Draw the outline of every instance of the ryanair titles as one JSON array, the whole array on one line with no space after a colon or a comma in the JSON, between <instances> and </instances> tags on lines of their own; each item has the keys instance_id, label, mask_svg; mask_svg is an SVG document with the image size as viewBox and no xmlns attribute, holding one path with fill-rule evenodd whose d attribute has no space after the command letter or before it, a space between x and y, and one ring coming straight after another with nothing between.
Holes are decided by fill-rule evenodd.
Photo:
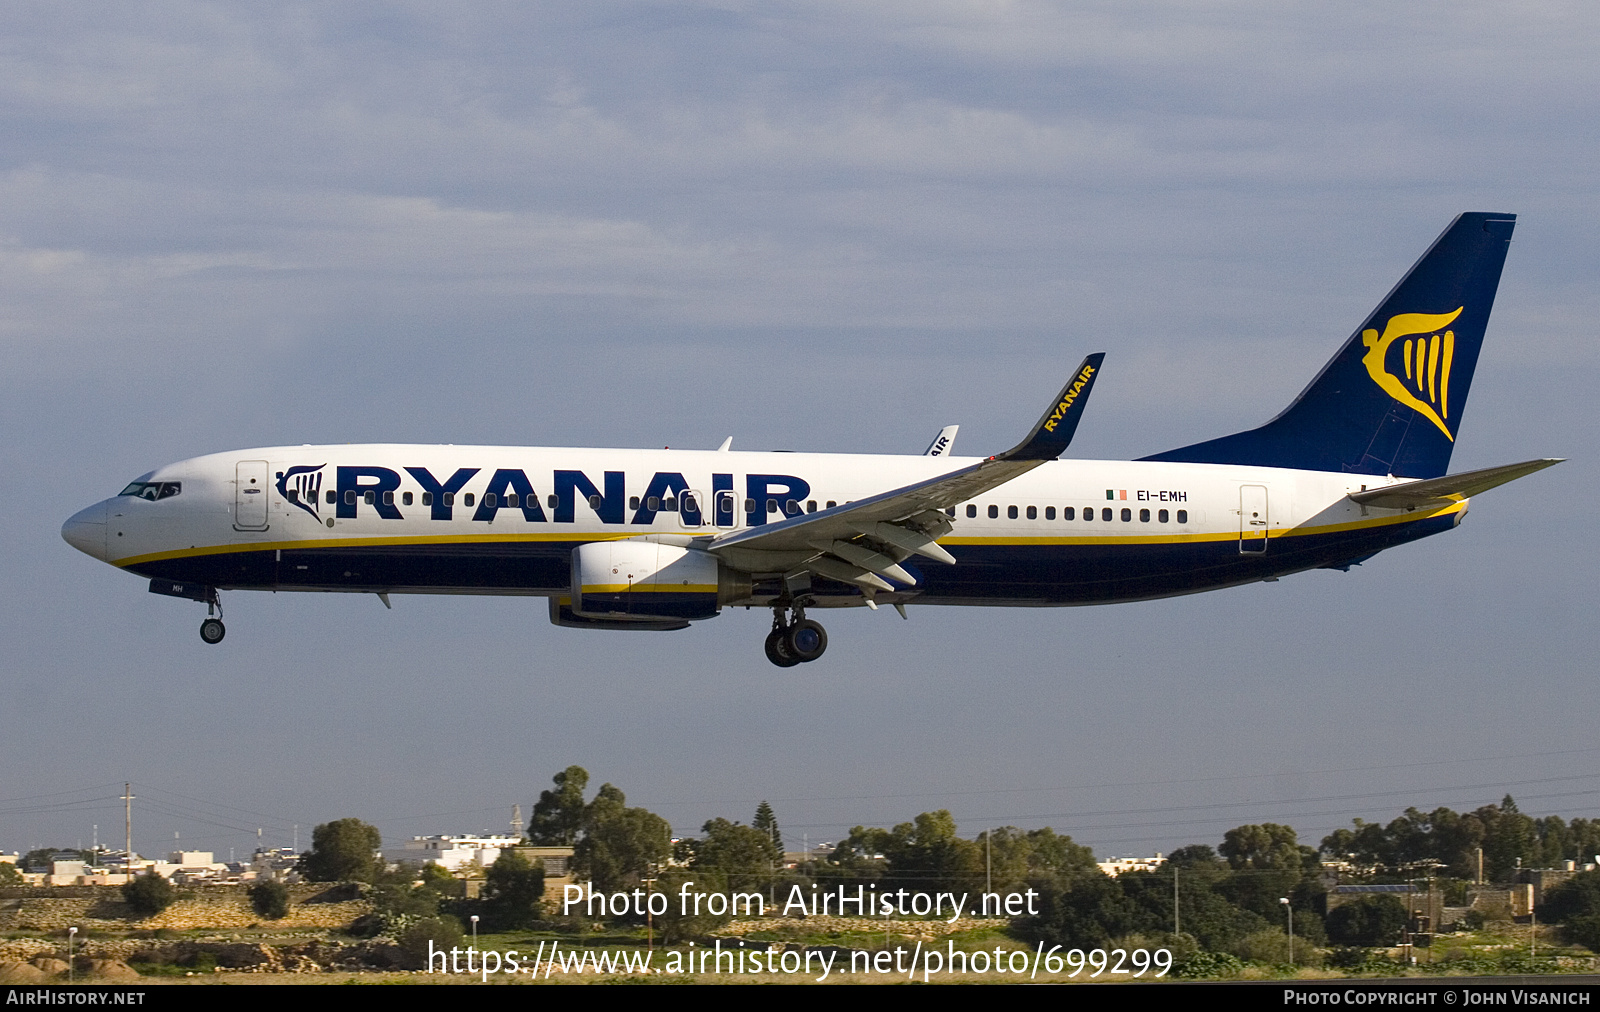
<instances>
[{"instance_id":1,"label":"ryanair titles","mask_svg":"<svg viewBox=\"0 0 1600 1012\"><path fill-rule=\"evenodd\" d=\"M598 483L582 470L553 470L548 483L539 488L525 469L499 468L482 478L483 468L462 467L447 475L436 475L425 467L403 467L403 472L380 466L318 464L276 471L276 489L286 502L318 520L355 519L364 512L385 520L404 520L403 508L424 509L431 520L450 521L470 510L471 521L492 522L502 510L517 510L528 523L575 523L582 509L606 524L651 525L659 512L677 513L686 526L733 526L737 510L745 512L745 525L756 525L802 514L812 486L801 477L779 474L745 474L742 497L735 489L735 474L711 474L709 484L692 485L682 472L654 472L642 494L629 497L625 471L602 471Z\"/></svg>"},{"instance_id":2,"label":"ryanair titles","mask_svg":"<svg viewBox=\"0 0 1600 1012\"><path fill-rule=\"evenodd\" d=\"M1043 425L1045 430L1053 433L1060 422L1072 407L1078 396L1093 377L1095 370L1091 364L1085 364L1071 385L1067 389L1060 400Z\"/></svg>"}]
</instances>

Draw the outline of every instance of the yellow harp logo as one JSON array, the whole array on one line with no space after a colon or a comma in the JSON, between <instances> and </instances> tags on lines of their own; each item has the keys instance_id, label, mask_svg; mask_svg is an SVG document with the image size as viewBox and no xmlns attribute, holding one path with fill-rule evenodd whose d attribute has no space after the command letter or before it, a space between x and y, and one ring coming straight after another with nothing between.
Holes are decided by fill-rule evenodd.
<instances>
[{"instance_id":1,"label":"yellow harp logo","mask_svg":"<svg viewBox=\"0 0 1600 1012\"><path fill-rule=\"evenodd\" d=\"M1455 339L1453 331L1443 330L1464 311L1462 307L1448 314L1402 313L1389 319L1381 336L1377 330L1367 329L1362 332L1363 343L1368 349L1362 360L1374 382L1393 398L1410 407L1431 421L1453 442L1453 436L1446 424L1449 414L1449 386ZM1387 369L1389 349L1404 337L1403 350L1404 381Z\"/></svg>"}]
</instances>

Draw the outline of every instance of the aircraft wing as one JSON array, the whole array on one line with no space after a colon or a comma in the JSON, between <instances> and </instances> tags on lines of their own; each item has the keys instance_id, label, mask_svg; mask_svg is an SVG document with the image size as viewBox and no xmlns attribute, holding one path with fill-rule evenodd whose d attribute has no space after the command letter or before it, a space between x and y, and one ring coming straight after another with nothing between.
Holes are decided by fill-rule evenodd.
<instances>
[{"instance_id":1,"label":"aircraft wing","mask_svg":"<svg viewBox=\"0 0 1600 1012\"><path fill-rule=\"evenodd\" d=\"M1439 506L1458 501L1559 463L1564 459L1546 458L1405 483L1364 492L1351 493L1348 498L1363 505L1392 509L1415 509L1432 506Z\"/></svg>"},{"instance_id":2,"label":"aircraft wing","mask_svg":"<svg viewBox=\"0 0 1600 1012\"><path fill-rule=\"evenodd\" d=\"M866 592L893 589L883 575L909 585L916 582L898 563L914 553L951 564L956 560L935 542L954 527L944 511L1013 479L1058 456L1071 441L1105 353L1089 354L1023 442L1010 450L945 474L818 512L764 524L714 538L704 547L739 568L761 569L761 557L784 561L788 570L796 552L811 557L793 566L793 573L809 572L859 585Z\"/></svg>"}]
</instances>

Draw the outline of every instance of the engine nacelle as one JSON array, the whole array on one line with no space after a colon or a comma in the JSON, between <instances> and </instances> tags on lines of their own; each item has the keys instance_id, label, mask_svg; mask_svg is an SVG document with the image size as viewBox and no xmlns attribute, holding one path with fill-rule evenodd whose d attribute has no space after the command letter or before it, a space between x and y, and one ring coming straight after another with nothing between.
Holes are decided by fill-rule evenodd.
<instances>
[{"instance_id":1,"label":"engine nacelle","mask_svg":"<svg viewBox=\"0 0 1600 1012\"><path fill-rule=\"evenodd\" d=\"M620 621L694 620L715 617L723 604L739 595L742 584L744 597L749 595L749 577L728 573L716 557L702 550L644 541L610 541L585 544L572 551L571 611L579 617Z\"/></svg>"}]
</instances>

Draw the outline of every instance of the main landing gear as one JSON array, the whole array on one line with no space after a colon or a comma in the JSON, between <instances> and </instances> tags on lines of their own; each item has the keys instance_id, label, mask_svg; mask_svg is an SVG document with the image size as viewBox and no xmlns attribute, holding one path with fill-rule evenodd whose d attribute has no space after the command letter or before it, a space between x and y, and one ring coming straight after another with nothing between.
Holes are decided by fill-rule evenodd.
<instances>
[{"instance_id":1,"label":"main landing gear","mask_svg":"<svg viewBox=\"0 0 1600 1012\"><path fill-rule=\"evenodd\" d=\"M220 597L213 588L207 602L208 608L208 618L202 622L200 629L200 636L205 643L212 645L220 643L225 636L226 630L221 618L222 612Z\"/></svg>"},{"instance_id":2,"label":"main landing gear","mask_svg":"<svg viewBox=\"0 0 1600 1012\"><path fill-rule=\"evenodd\" d=\"M804 607L792 608L792 620L785 622L785 607L774 607L773 627L765 642L765 652L770 662L780 667L790 667L800 663L816 660L825 652L827 645L827 635L821 623L804 618Z\"/></svg>"}]
</instances>

